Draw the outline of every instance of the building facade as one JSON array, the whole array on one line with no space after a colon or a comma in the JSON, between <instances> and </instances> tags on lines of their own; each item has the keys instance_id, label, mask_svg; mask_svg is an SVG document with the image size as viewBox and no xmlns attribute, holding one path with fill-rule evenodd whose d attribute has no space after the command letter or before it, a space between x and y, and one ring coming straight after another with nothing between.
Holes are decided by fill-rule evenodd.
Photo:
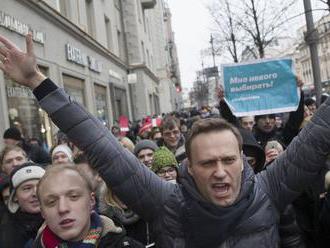
<instances>
[{"instance_id":1,"label":"building facade","mask_svg":"<svg viewBox=\"0 0 330 248\"><path fill-rule=\"evenodd\" d=\"M326 15L321 18L314 24L317 32L316 40L317 44L321 79L322 87L322 91L328 93L330 92L330 28L330 15ZM309 47L306 43L304 37L307 29L306 26L302 26L297 32L300 41L296 51L295 58L297 70L298 75L302 78L305 84L304 89L308 91L314 91L314 83L310 52Z\"/></svg>"},{"instance_id":2,"label":"building facade","mask_svg":"<svg viewBox=\"0 0 330 248\"><path fill-rule=\"evenodd\" d=\"M159 91L159 78L155 64L155 49L152 44L153 35L148 24L152 18L158 18L152 10L156 5L156 1L130 0L116 0L112 1L98 0L19 0L1 0L0 5L0 33L16 43L20 47L25 48L25 35L32 30L37 61L41 71L51 78L62 87L77 101L83 105L109 127L123 114L131 120L137 119L145 115L162 113L160 101L171 102L170 95L163 95ZM56 128L38 105L29 89L25 88L10 80L0 71L0 132L11 126L17 126L26 138L36 137L51 146ZM166 111L171 108L167 106Z\"/></svg>"}]
</instances>

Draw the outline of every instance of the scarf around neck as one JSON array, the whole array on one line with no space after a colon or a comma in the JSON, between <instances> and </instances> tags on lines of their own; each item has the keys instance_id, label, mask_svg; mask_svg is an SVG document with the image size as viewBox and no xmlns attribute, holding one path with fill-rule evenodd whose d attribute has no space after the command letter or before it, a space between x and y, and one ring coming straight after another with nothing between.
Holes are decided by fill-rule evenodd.
<instances>
[{"instance_id":1,"label":"scarf around neck","mask_svg":"<svg viewBox=\"0 0 330 248\"><path fill-rule=\"evenodd\" d=\"M181 169L182 173L180 180L182 184L182 190L185 201L182 211L183 220L182 220L186 243L187 247L194 248L205 248L203 247L214 248L219 247L222 243L230 237L235 228L240 222L243 215L254 199L254 174L251 168L245 162L244 169L242 173L242 177L241 190L238 198L234 204L228 207L220 207L205 201L198 192L197 187L192 177L188 173L186 165L183 165Z\"/></svg>"},{"instance_id":2,"label":"scarf around neck","mask_svg":"<svg viewBox=\"0 0 330 248\"><path fill-rule=\"evenodd\" d=\"M98 242L101 236L102 232L102 222L100 217L96 212L92 212L91 217L91 224L90 229L87 235L84 239L85 240L75 242L65 241L61 239L55 234L50 230L48 226L46 226L42 233L42 235L41 239L43 244L45 248L69 248L67 247L74 248L94 248Z\"/></svg>"}]
</instances>

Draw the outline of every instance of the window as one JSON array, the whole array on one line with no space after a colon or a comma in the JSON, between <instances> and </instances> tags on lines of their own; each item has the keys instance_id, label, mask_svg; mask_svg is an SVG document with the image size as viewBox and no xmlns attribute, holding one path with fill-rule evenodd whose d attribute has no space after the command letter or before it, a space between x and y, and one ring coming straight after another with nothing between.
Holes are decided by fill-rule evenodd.
<instances>
[{"instance_id":1,"label":"window","mask_svg":"<svg viewBox=\"0 0 330 248\"><path fill-rule=\"evenodd\" d=\"M58 1L59 9L60 12L63 16L68 17L69 13L69 7L68 3L69 4L67 0L60 0Z\"/></svg>"},{"instance_id":2,"label":"window","mask_svg":"<svg viewBox=\"0 0 330 248\"><path fill-rule=\"evenodd\" d=\"M86 0L86 8L87 26L87 30L90 35L95 38L95 28L94 11L93 0Z\"/></svg>"},{"instance_id":3,"label":"window","mask_svg":"<svg viewBox=\"0 0 330 248\"><path fill-rule=\"evenodd\" d=\"M149 94L149 99L150 113L152 116L154 113L154 109L153 98L152 94Z\"/></svg>"},{"instance_id":4,"label":"window","mask_svg":"<svg viewBox=\"0 0 330 248\"><path fill-rule=\"evenodd\" d=\"M141 18L142 20L141 16L142 18L142 12L141 14L142 10L140 2L140 0L136 0L136 3L138 15L138 19L139 23L142 23Z\"/></svg>"},{"instance_id":5,"label":"window","mask_svg":"<svg viewBox=\"0 0 330 248\"><path fill-rule=\"evenodd\" d=\"M119 53L119 57L123 59L125 54L124 45L125 47L124 40L123 36L120 30L118 28L117 31L118 45Z\"/></svg>"},{"instance_id":6,"label":"window","mask_svg":"<svg viewBox=\"0 0 330 248\"><path fill-rule=\"evenodd\" d=\"M142 63L145 63L146 62L146 58L145 51L144 43L145 42L141 41L141 48L142 52L141 50L142 54Z\"/></svg>"},{"instance_id":7,"label":"window","mask_svg":"<svg viewBox=\"0 0 330 248\"><path fill-rule=\"evenodd\" d=\"M84 85L84 80L67 75L63 74L63 78L64 88L67 93L77 102L85 106L87 106L85 104Z\"/></svg>"},{"instance_id":8,"label":"window","mask_svg":"<svg viewBox=\"0 0 330 248\"><path fill-rule=\"evenodd\" d=\"M42 143L48 147L52 145L51 140L51 132L50 121L47 114L41 109L37 101L34 97L30 89L26 87L20 85L5 76L6 89L9 119L10 126L18 128L26 139L33 138L39 139ZM39 70L45 75L48 75L48 68L43 67L39 66Z\"/></svg>"},{"instance_id":9,"label":"window","mask_svg":"<svg viewBox=\"0 0 330 248\"><path fill-rule=\"evenodd\" d=\"M113 110L114 120L118 120L120 116L122 116L123 115L128 117L129 116L127 100L127 96L126 89L124 88L118 87L113 84L115 83L110 83L110 92L112 105L114 109Z\"/></svg>"},{"instance_id":10,"label":"window","mask_svg":"<svg viewBox=\"0 0 330 248\"><path fill-rule=\"evenodd\" d=\"M109 123L108 108L106 93L106 87L98 85L95 85L95 92L96 116L105 126L109 127Z\"/></svg>"},{"instance_id":11,"label":"window","mask_svg":"<svg viewBox=\"0 0 330 248\"><path fill-rule=\"evenodd\" d=\"M104 16L105 26L106 36L107 42L107 46L109 50L112 50L113 49L112 38L112 29L110 19L106 16Z\"/></svg>"}]
</instances>

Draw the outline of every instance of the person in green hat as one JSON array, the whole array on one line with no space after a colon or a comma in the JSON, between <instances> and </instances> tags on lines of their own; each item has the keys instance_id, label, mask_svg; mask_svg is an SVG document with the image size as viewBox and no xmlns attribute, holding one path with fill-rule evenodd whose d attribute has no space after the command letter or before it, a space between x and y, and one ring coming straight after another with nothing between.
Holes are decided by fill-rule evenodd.
<instances>
[{"instance_id":1,"label":"person in green hat","mask_svg":"<svg viewBox=\"0 0 330 248\"><path fill-rule=\"evenodd\" d=\"M167 181L174 183L176 183L178 172L178 163L176 159L174 154L167 148L163 146L159 148L159 149L155 151L154 156L154 161L152 165L152 170L161 178Z\"/></svg>"}]
</instances>

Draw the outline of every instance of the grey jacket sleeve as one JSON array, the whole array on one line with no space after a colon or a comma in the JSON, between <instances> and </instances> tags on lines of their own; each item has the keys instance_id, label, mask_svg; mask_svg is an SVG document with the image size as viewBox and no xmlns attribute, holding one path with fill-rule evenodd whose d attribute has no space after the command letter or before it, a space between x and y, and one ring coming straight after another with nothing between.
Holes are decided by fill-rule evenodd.
<instances>
[{"instance_id":1,"label":"grey jacket sleeve","mask_svg":"<svg viewBox=\"0 0 330 248\"><path fill-rule=\"evenodd\" d=\"M103 179L118 197L134 211L146 220L152 220L159 215L164 202L177 186L160 179L160 178L139 162L137 158L126 149L121 146L107 128L102 125L100 121L93 116L77 103L72 101L70 97L65 93L63 89L58 88L47 95L40 100L41 107L48 113L52 120L80 149L86 153L92 164L98 171Z\"/></svg>"},{"instance_id":2,"label":"grey jacket sleeve","mask_svg":"<svg viewBox=\"0 0 330 248\"><path fill-rule=\"evenodd\" d=\"M293 140L284 153L279 156L272 164L268 166L266 170L257 175L259 181L279 210L283 210L284 207L291 202L312 183L321 179L321 172L325 165L326 158L330 151L330 99L321 106L310 122Z\"/></svg>"}]
</instances>

